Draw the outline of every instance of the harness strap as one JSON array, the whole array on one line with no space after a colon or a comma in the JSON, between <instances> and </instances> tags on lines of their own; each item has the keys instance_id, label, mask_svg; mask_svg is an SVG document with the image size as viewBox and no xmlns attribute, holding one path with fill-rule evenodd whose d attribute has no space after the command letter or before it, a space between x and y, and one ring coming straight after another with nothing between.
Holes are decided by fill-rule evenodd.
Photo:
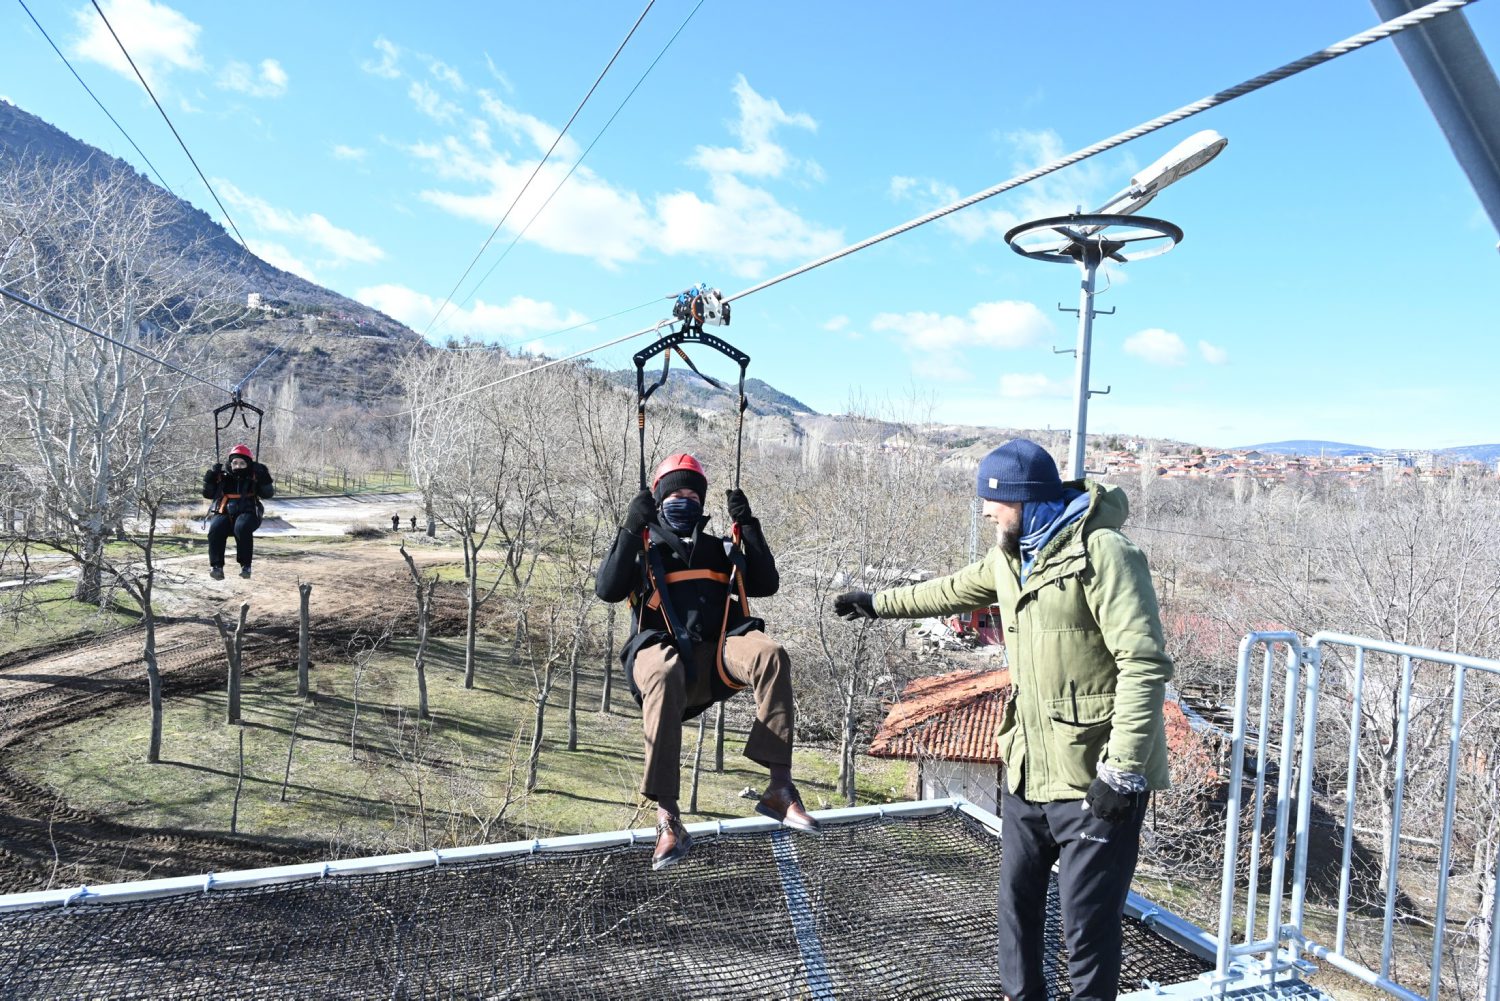
<instances>
[{"instance_id":1,"label":"harness strap","mask_svg":"<svg viewBox=\"0 0 1500 1001\"><path fill-rule=\"evenodd\" d=\"M662 585L667 576L659 551L648 545L645 551L645 562L647 578L651 588L651 594L647 604L653 598L657 600L659 610L665 619L670 633L682 656L686 662L684 668L691 671L692 659L692 641Z\"/></svg>"},{"instance_id":2,"label":"harness strap","mask_svg":"<svg viewBox=\"0 0 1500 1001\"><path fill-rule=\"evenodd\" d=\"M727 585L731 583L731 575L715 571L703 569L668 572L661 578L662 582L668 585L684 581L701 580L710 580ZM644 605L649 609L655 612L661 608L660 590L654 589Z\"/></svg>"},{"instance_id":3,"label":"harness strap","mask_svg":"<svg viewBox=\"0 0 1500 1001\"><path fill-rule=\"evenodd\" d=\"M747 566L743 553L736 545L726 548L726 555L731 563L731 577L738 595L742 615L749 617L750 611L745 582L745 573ZM735 681L726 668L723 655L727 639L727 623L731 600L731 596L726 592L724 612L720 632L720 639L716 661L717 670L721 681L732 690L738 691L745 688L748 684Z\"/></svg>"}]
</instances>

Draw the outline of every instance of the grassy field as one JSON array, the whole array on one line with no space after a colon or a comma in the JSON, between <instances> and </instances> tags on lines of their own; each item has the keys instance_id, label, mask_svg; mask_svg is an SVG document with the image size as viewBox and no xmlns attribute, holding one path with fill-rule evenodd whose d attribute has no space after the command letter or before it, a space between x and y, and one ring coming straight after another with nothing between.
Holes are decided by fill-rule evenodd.
<instances>
[{"instance_id":1,"label":"grassy field","mask_svg":"<svg viewBox=\"0 0 1500 1001\"><path fill-rule=\"evenodd\" d=\"M0 592L0 656L69 639L88 637L137 622L139 608L122 592L117 594L116 602L104 609L72 600L74 582L64 580L39 584L25 590L16 589Z\"/></svg>"},{"instance_id":2,"label":"grassy field","mask_svg":"<svg viewBox=\"0 0 1500 1001\"><path fill-rule=\"evenodd\" d=\"M285 497L354 496L362 494L407 492L416 488L406 471L380 471L348 477L343 476L335 470L282 472L273 467L278 493Z\"/></svg>"},{"instance_id":3,"label":"grassy field","mask_svg":"<svg viewBox=\"0 0 1500 1001\"><path fill-rule=\"evenodd\" d=\"M64 790L74 806L133 824L219 832L229 831L238 776L238 735L244 734L244 780L236 824L238 833L326 841L334 855L409 849L512 838L611 830L655 822L637 800L641 746L639 714L627 693L617 688L614 715L599 714L600 676L595 663L580 687L579 750L566 751L566 677L550 698L537 788L525 793L525 758L534 709L532 672L506 663L508 643L483 643L478 688L462 689L462 641L436 641L429 653L430 725L416 725L411 647L401 642L373 656L361 671L350 660L314 666L314 699L304 702L295 696L295 669L265 671L244 681L242 728L226 724L223 692L167 697L162 765L146 765L147 715L144 703L37 736L17 749L11 766L36 782ZM732 727L726 738L725 772L711 772L712 727L710 723L698 812L689 820L748 816L753 804L737 795L744 787L762 788L766 773L740 755L745 733ZM812 808L829 804L837 760L830 748L798 748L795 766L805 799ZM908 765L863 759L858 783L861 803L901 799ZM686 805L696 728L685 734L683 800ZM284 800L280 797L294 719L297 733ZM500 823L484 824L500 810L508 794L514 800Z\"/></svg>"}]
</instances>

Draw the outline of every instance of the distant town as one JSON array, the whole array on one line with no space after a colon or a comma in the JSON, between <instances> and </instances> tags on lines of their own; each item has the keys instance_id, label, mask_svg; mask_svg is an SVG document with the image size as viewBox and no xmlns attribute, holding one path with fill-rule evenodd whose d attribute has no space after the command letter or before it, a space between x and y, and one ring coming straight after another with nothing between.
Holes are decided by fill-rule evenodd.
<instances>
[{"instance_id":1,"label":"distant town","mask_svg":"<svg viewBox=\"0 0 1500 1001\"><path fill-rule=\"evenodd\" d=\"M1193 446L1173 451L1160 451L1144 440L1108 441L1119 448L1090 449L1086 465L1092 474L1122 476L1149 474L1168 479L1249 479L1257 481L1280 481L1300 477L1332 478L1355 482L1373 478L1388 480L1402 478L1445 481L1454 478L1500 478L1500 462L1482 462L1426 450L1389 450L1357 454L1297 455L1250 449L1216 450Z\"/></svg>"}]
</instances>

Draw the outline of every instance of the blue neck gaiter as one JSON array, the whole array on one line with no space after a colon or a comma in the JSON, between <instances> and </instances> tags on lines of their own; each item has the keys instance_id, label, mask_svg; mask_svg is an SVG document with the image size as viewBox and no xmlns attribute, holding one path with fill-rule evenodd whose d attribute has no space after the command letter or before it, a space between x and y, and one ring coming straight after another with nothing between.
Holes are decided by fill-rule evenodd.
<instances>
[{"instance_id":1,"label":"blue neck gaiter","mask_svg":"<svg viewBox=\"0 0 1500 1001\"><path fill-rule=\"evenodd\" d=\"M702 506L700 502L686 497L677 497L664 500L661 505L661 514L666 524L680 536L689 536L697 525L702 513Z\"/></svg>"}]
</instances>

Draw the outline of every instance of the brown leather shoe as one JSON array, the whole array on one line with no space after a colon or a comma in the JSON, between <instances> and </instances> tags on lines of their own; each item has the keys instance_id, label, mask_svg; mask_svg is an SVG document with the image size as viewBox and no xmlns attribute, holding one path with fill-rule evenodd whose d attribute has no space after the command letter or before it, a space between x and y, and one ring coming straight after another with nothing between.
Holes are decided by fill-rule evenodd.
<instances>
[{"instance_id":1,"label":"brown leather shoe","mask_svg":"<svg viewBox=\"0 0 1500 1001\"><path fill-rule=\"evenodd\" d=\"M805 810L796 787L790 785L785 787L767 790L756 805L756 811L764 816L777 820L794 830L806 833L820 833L821 824Z\"/></svg>"},{"instance_id":2,"label":"brown leather shoe","mask_svg":"<svg viewBox=\"0 0 1500 1001\"><path fill-rule=\"evenodd\" d=\"M652 860L652 871L658 871L668 868L685 858L691 849L692 837L677 818L657 821L657 839Z\"/></svg>"}]
</instances>

